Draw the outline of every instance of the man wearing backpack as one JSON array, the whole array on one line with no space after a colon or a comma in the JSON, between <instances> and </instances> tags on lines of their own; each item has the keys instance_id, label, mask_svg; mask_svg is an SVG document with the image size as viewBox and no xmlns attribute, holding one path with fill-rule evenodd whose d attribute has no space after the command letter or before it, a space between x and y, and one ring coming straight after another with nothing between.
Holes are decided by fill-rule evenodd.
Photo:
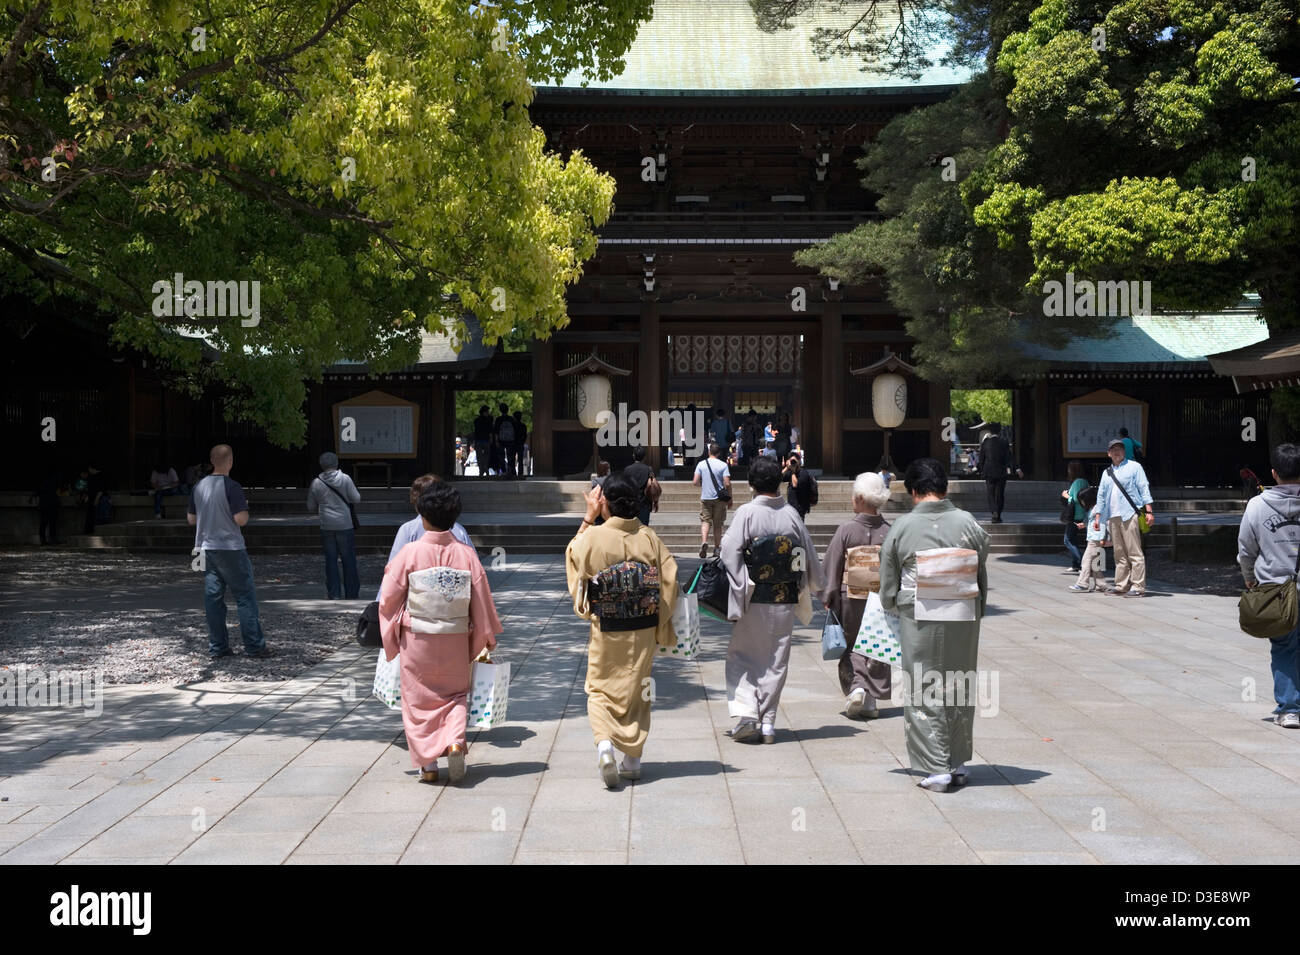
<instances>
[{"instance_id":1,"label":"man wearing backpack","mask_svg":"<svg viewBox=\"0 0 1300 955\"><path fill-rule=\"evenodd\" d=\"M320 457L321 474L312 481L307 502L307 510L319 513L325 564L327 599L358 599L360 585L355 546L355 524L353 506L360 503L361 497L352 479L338 468L338 457L332 452L325 452ZM341 589L339 570L340 560L343 570Z\"/></svg>"},{"instance_id":2,"label":"man wearing backpack","mask_svg":"<svg viewBox=\"0 0 1300 955\"><path fill-rule=\"evenodd\" d=\"M499 403L500 416L496 419L494 433L500 452L502 473L509 477L516 476L514 467L516 439L516 423L510 415L508 404Z\"/></svg>"}]
</instances>

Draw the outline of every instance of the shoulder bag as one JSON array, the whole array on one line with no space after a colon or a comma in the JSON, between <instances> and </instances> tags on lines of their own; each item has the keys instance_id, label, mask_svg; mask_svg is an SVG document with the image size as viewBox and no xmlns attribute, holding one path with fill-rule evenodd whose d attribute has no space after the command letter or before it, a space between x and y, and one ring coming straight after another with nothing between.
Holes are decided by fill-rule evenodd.
<instances>
[{"instance_id":1,"label":"shoulder bag","mask_svg":"<svg viewBox=\"0 0 1300 955\"><path fill-rule=\"evenodd\" d=\"M711 462L712 458L705 462L706 470L709 472L710 478L716 491L717 499L729 503L732 499L731 491L720 484L712 467Z\"/></svg>"},{"instance_id":2,"label":"shoulder bag","mask_svg":"<svg viewBox=\"0 0 1300 955\"><path fill-rule=\"evenodd\" d=\"M351 518L352 524L354 530L360 529L361 525L354 505L341 495L336 489L321 478L317 476L316 480L318 480L339 498L347 507Z\"/></svg>"},{"instance_id":3,"label":"shoulder bag","mask_svg":"<svg viewBox=\"0 0 1300 955\"><path fill-rule=\"evenodd\" d=\"M1295 629L1298 619L1296 578L1300 573L1300 551L1298 549L1296 563L1291 578L1283 583L1260 584L1253 588L1243 591L1239 600L1239 626L1244 633L1259 638L1275 638L1283 636ZM1287 517L1269 504L1270 508L1283 517Z\"/></svg>"}]
</instances>

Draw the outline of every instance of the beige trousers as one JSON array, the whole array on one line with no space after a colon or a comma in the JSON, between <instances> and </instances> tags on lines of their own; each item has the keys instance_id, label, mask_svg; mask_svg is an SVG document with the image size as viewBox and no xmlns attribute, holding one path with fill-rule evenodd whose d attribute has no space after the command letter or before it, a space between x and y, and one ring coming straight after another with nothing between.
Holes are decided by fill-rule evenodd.
<instances>
[{"instance_id":1,"label":"beige trousers","mask_svg":"<svg viewBox=\"0 0 1300 955\"><path fill-rule=\"evenodd\" d=\"M1109 530L1113 545L1115 567L1114 572L1114 588L1122 593L1131 589L1137 592L1144 592L1146 580L1145 560L1142 548L1142 537L1136 514L1126 521L1114 516L1109 519Z\"/></svg>"}]
</instances>

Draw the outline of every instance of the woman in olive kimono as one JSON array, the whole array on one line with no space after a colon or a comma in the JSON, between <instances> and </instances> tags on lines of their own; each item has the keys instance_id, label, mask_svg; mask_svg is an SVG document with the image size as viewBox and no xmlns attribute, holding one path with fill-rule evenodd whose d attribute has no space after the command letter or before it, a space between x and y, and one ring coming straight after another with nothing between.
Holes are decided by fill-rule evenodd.
<instances>
[{"instance_id":1,"label":"woman in olive kimono","mask_svg":"<svg viewBox=\"0 0 1300 955\"><path fill-rule=\"evenodd\" d=\"M650 727L651 697L647 687L657 646L674 647L677 641L671 620L678 593L677 564L661 540L636 517L642 505L641 490L619 470L588 492L586 517L566 551L567 581L577 615L591 622L585 689L588 697L588 715L597 749L598 769L608 789L617 787L619 779L640 779L640 760ZM623 754L622 765L616 765L615 750ZM605 522L594 526L600 516Z\"/></svg>"},{"instance_id":2,"label":"woman in olive kimono","mask_svg":"<svg viewBox=\"0 0 1300 955\"><path fill-rule=\"evenodd\" d=\"M841 691L846 694L846 715L852 719L873 719L878 715L877 702L891 697L891 668L889 664L852 651L854 641L860 628L869 592L879 590L879 548L891 528L878 511L889 500L889 493L879 473L868 472L857 475L853 487L854 518L837 529L829 545L824 565L826 580L822 601L841 622L847 645L840 658L838 668Z\"/></svg>"},{"instance_id":3,"label":"woman in olive kimono","mask_svg":"<svg viewBox=\"0 0 1300 955\"><path fill-rule=\"evenodd\" d=\"M749 480L755 494L750 502L739 508L722 541L720 555L731 583L728 619L735 622L725 664L729 712L739 722L727 733L736 741L775 743L775 723L782 690L787 677L792 634L796 620L806 625L812 617L810 592L822 588L822 572L813 541L797 511L779 496L781 466L774 457L759 456L749 467Z\"/></svg>"},{"instance_id":4,"label":"woman in olive kimono","mask_svg":"<svg viewBox=\"0 0 1300 955\"><path fill-rule=\"evenodd\" d=\"M913 511L896 519L882 547L880 562L880 595L883 608L899 614L905 696L905 736L912 769L927 774L920 787L942 792L966 782L969 775L964 763L972 757L975 707L971 691L976 679L979 630L987 595L986 563L990 538L973 516L946 500L948 481L942 465L936 459L924 458L910 463L903 480L913 499ZM917 552L943 548L957 548L975 552L976 569L968 605L974 619L917 619ZM965 699L957 699L956 689L961 687ZM964 562L960 574L966 574L970 561ZM938 602L956 605L964 601L952 600ZM938 611L954 618L963 615Z\"/></svg>"},{"instance_id":5,"label":"woman in olive kimono","mask_svg":"<svg viewBox=\"0 0 1300 955\"><path fill-rule=\"evenodd\" d=\"M485 572L474 550L456 539L451 531L461 510L460 493L450 485L436 480L419 496L418 507L426 534L404 546L387 564L379 600L380 628L387 661L401 653L400 696L409 754L424 783L437 781L439 756L447 756L451 782L459 782L465 775L468 694L471 687L471 666L477 655L496 646L495 636L502 631Z\"/></svg>"}]
</instances>

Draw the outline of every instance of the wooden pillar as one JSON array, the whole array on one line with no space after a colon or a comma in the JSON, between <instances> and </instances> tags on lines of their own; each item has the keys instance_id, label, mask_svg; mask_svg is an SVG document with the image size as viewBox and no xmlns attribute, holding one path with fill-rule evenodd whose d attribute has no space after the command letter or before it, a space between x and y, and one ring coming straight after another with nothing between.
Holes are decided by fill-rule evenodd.
<instances>
[{"instance_id":1,"label":"wooden pillar","mask_svg":"<svg viewBox=\"0 0 1300 955\"><path fill-rule=\"evenodd\" d=\"M421 413L425 421L419 430L426 436L430 446L421 453L417 448L417 461L421 458L429 462L431 472L443 476L455 475L451 445L454 441L454 394L447 380L431 380L429 384L429 401ZM451 413L450 421L448 415L449 409Z\"/></svg>"},{"instance_id":2,"label":"wooden pillar","mask_svg":"<svg viewBox=\"0 0 1300 955\"><path fill-rule=\"evenodd\" d=\"M657 296L646 296L642 300L640 322L640 337L636 363L637 385L637 399L639 408L648 413L664 410L664 380L661 357L664 353ZM657 441L652 441L647 447L646 463L657 473L659 468L665 466L665 449L660 448ZM706 428L713 417L710 413L706 418Z\"/></svg>"},{"instance_id":3,"label":"wooden pillar","mask_svg":"<svg viewBox=\"0 0 1300 955\"><path fill-rule=\"evenodd\" d=\"M134 364L128 360L127 367L126 433L127 461L127 474L110 474L123 490L135 487L140 481L137 466L137 454L136 441L137 437L136 406L136 398L137 376ZM100 469L107 469L111 465L104 463L96 463Z\"/></svg>"},{"instance_id":4,"label":"wooden pillar","mask_svg":"<svg viewBox=\"0 0 1300 955\"><path fill-rule=\"evenodd\" d=\"M820 385L821 389L821 468L826 475L839 475L843 473L843 428L845 381L842 307L840 293L829 293L821 319Z\"/></svg>"},{"instance_id":5,"label":"wooden pillar","mask_svg":"<svg viewBox=\"0 0 1300 955\"><path fill-rule=\"evenodd\" d=\"M530 345L532 361L533 417L530 427L529 439L534 462L534 477L553 477L555 468L553 424L556 379L554 373L554 345L549 341L533 340Z\"/></svg>"},{"instance_id":6,"label":"wooden pillar","mask_svg":"<svg viewBox=\"0 0 1300 955\"><path fill-rule=\"evenodd\" d=\"M1032 471L1028 474L1035 480L1051 480L1053 472L1051 457L1050 428L1059 426L1052 423L1055 409L1050 406L1050 397L1048 384L1045 379L1041 379L1034 384L1033 413L1034 429Z\"/></svg>"}]
</instances>

